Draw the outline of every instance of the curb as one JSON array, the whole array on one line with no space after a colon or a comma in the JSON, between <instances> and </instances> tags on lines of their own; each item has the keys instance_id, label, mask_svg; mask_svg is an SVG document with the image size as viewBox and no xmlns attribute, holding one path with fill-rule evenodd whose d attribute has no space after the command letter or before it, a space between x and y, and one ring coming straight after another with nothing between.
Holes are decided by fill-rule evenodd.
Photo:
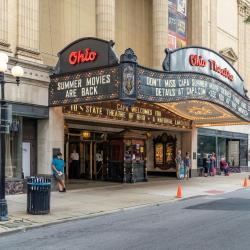
<instances>
[{"instance_id":1,"label":"curb","mask_svg":"<svg viewBox=\"0 0 250 250\"><path fill-rule=\"evenodd\" d=\"M173 198L167 201L162 201L151 203L147 203L130 207L121 208L108 211L104 212L99 212L91 214L91 213L87 215L83 216L69 218L63 219L56 221L46 223L37 225L32 225L27 227L14 229L12 230L0 233L0 238L4 236L20 232L24 232L35 229L50 226L56 225L68 222L71 222L79 220L85 220L100 217L100 216L114 214L119 212L123 212L135 209L147 207L151 207L158 206L162 204L170 203L171 202L178 201L177 198Z\"/></svg>"},{"instance_id":2,"label":"curb","mask_svg":"<svg viewBox=\"0 0 250 250\"><path fill-rule=\"evenodd\" d=\"M79 220L83 220L95 218L100 216L113 214L115 213L127 211L139 208L152 207L173 202L182 201L187 201L193 199L203 198L205 197L212 196L214 197L222 194L211 195L207 195L203 194L205 195L196 195L184 198L178 199L177 197L169 198L169 200L160 201L156 202L146 203L138 205L110 210L108 211L102 211L94 213L90 213L86 215L82 215L74 217L69 217L60 219L57 221L50 222L42 224L33 225L21 228L18 228L0 233L0 238L4 236L20 232L25 232L33 229L42 228L47 226L51 226L68 222ZM223 193L225 194L230 193L241 190L248 189L250 188L239 187L239 188Z\"/></svg>"}]
</instances>

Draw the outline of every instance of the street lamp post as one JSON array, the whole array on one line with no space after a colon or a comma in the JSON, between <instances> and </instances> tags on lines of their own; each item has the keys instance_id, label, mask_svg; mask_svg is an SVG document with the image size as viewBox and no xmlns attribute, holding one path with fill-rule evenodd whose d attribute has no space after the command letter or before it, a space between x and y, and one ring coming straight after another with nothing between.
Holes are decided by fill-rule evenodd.
<instances>
[{"instance_id":1,"label":"street lamp post","mask_svg":"<svg viewBox=\"0 0 250 250\"><path fill-rule=\"evenodd\" d=\"M1 111L0 142L0 153L1 151L0 160L0 221L4 221L8 220L8 215L7 202L5 198L5 154L6 146L5 137L6 131L5 131L7 124L6 120L7 118L6 109L5 105L6 105L4 89L5 89L5 83L15 83L13 82L9 82L5 81L4 76L4 72L8 70L7 69L8 55L0 52L0 74L1 96ZM19 66L14 66L11 71L13 76L16 77L16 83L18 86L20 82L20 78L23 74L23 69Z\"/></svg>"}]
</instances>

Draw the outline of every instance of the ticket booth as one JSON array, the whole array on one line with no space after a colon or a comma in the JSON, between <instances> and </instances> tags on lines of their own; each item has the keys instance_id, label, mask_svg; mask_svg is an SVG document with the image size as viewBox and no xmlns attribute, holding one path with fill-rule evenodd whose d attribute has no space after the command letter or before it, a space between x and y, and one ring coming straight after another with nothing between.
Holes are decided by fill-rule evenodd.
<instances>
[{"instance_id":1,"label":"ticket booth","mask_svg":"<svg viewBox=\"0 0 250 250\"><path fill-rule=\"evenodd\" d=\"M130 131L125 131L121 133L114 134L109 137L109 143L110 147L109 151L109 160L107 172L107 179L111 181L116 181L132 183L140 181L147 181L146 158L145 151L146 153L145 147L146 135L142 135L138 133Z\"/></svg>"}]
</instances>

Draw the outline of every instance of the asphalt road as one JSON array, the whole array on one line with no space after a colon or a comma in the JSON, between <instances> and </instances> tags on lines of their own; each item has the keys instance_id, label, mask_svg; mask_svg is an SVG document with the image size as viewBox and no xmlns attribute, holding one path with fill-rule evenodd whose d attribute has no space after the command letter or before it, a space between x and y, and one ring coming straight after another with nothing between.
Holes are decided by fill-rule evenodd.
<instances>
[{"instance_id":1,"label":"asphalt road","mask_svg":"<svg viewBox=\"0 0 250 250\"><path fill-rule=\"evenodd\" d=\"M250 249L250 189L246 189L224 195L209 197L203 197L185 200L143 208L132 209L121 212L89 219L75 221L27 231L0 237L0 249L7 250L39 250L44 249L59 250L63 249L72 250L77 249L81 250L85 249L96 250L122 250L126 249L141 250L154 250L159 249L168 250L246 250Z\"/></svg>"}]
</instances>

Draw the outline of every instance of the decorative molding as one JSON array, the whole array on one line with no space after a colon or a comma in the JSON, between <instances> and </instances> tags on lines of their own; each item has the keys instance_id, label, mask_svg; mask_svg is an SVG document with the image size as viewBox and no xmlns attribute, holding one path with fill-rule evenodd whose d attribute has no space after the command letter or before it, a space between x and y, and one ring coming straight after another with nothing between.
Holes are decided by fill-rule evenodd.
<instances>
[{"instance_id":1,"label":"decorative molding","mask_svg":"<svg viewBox=\"0 0 250 250\"><path fill-rule=\"evenodd\" d=\"M239 0L237 1L238 5L238 14L241 16L246 17L250 15L250 3L248 1L244 0Z\"/></svg>"},{"instance_id":2,"label":"decorative molding","mask_svg":"<svg viewBox=\"0 0 250 250\"><path fill-rule=\"evenodd\" d=\"M41 60L40 53L39 51L26 48L25 48L18 46L16 48L16 53L17 57L19 55L31 58L38 60Z\"/></svg>"},{"instance_id":3,"label":"decorative molding","mask_svg":"<svg viewBox=\"0 0 250 250\"><path fill-rule=\"evenodd\" d=\"M0 50L6 51L7 52L11 52L10 45L7 41L0 40Z\"/></svg>"},{"instance_id":4,"label":"decorative molding","mask_svg":"<svg viewBox=\"0 0 250 250\"><path fill-rule=\"evenodd\" d=\"M125 50L124 54L122 54L120 58L120 62L132 62L137 63L137 57L134 52L131 48L129 48Z\"/></svg>"},{"instance_id":5,"label":"decorative molding","mask_svg":"<svg viewBox=\"0 0 250 250\"><path fill-rule=\"evenodd\" d=\"M238 59L238 57L232 48L225 48L219 51L219 53L228 61L232 64L236 62Z\"/></svg>"},{"instance_id":6,"label":"decorative molding","mask_svg":"<svg viewBox=\"0 0 250 250\"><path fill-rule=\"evenodd\" d=\"M6 73L6 79L11 81L14 79L11 73L11 70L13 66L17 65L22 66L24 70L24 74L22 78L22 82L26 84L28 84L36 86L48 86L48 85L50 81L49 75L53 72L52 68L49 67L40 63L36 63L31 61L20 59L14 57L10 57L8 67L8 69Z\"/></svg>"}]
</instances>

